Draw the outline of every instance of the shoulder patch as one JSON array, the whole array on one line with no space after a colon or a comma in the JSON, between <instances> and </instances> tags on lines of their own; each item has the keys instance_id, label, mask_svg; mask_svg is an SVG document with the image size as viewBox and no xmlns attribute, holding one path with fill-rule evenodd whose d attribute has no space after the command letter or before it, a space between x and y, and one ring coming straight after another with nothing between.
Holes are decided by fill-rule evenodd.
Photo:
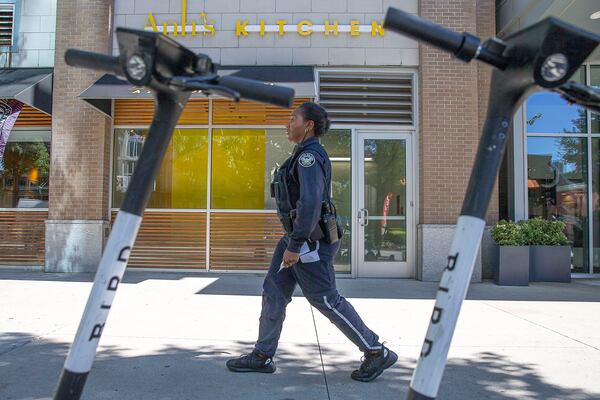
<instances>
[{"instance_id":1,"label":"shoulder patch","mask_svg":"<svg viewBox=\"0 0 600 400\"><path fill-rule=\"evenodd\" d=\"M315 164L315 159L314 155L309 152L305 152L300 155L298 160L300 165L303 167L310 167Z\"/></svg>"}]
</instances>

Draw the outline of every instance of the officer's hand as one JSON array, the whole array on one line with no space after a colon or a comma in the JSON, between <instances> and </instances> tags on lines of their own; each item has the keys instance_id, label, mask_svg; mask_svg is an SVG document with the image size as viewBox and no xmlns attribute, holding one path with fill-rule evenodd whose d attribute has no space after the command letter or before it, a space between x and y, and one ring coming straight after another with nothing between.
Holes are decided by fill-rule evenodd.
<instances>
[{"instance_id":1,"label":"officer's hand","mask_svg":"<svg viewBox=\"0 0 600 400\"><path fill-rule=\"evenodd\" d=\"M290 267L297 263L299 259L300 253L295 253L288 250L285 250L285 251L283 255L283 263L286 268Z\"/></svg>"}]
</instances>

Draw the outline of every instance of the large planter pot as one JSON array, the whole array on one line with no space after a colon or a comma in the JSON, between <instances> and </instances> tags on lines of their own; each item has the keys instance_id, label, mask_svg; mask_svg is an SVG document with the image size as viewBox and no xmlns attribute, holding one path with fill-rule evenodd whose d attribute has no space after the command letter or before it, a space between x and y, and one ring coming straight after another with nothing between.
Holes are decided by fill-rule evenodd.
<instances>
[{"instance_id":1,"label":"large planter pot","mask_svg":"<svg viewBox=\"0 0 600 400\"><path fill-rule=\"evenodd\" d=\"M571 282L571 246L530 246L530 280L534 282Z\"/></svg>"},{"instance_id":2,"label":"large planter pot","mask_svg":"<svg viewBox=\"0 0 600 400\"><path fill-rule=\"evenodd\" d=\"M496 246L496 261L494 267L494 280L497 285L514 286L528 286L529 282L529 271L530 255L528 246Z\"/></svg>"}]
</instances>

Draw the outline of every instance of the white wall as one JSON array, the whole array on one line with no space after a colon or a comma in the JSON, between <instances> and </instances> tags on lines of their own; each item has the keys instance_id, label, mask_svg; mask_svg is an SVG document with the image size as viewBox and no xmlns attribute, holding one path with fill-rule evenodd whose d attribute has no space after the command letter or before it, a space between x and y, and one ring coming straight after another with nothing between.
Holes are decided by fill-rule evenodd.
<instances>
[{"instance_id":1,"label":"white wall","mask_svg":"<svg viewBox=\"0 0 600 400\"><path fill-rule=\"evenodd\" d=\"M370 33L363 33L356 38L342 32L336 37L327 37L322 33L314 33L308 37L303 37L294 32L286 33L282 38L276 33L266 33L263 38L256 33L249 33L249 37L237 37L235 33L236 19L247 20L249 24L259 24L262 18L266 24L275 24L277 20L286 20L288 24L295 24L305 19L316 25L326 20L338 20L340 25L349 25L352 19L358 20L360 24L370 25L372 20L382 21L389 5L413 13L418 13L418 0L187 0L187 22L202 22L199 13L205 12L208 20L214 20L216 34L212 37L200 35L174 38L195 51L209 54L217 62L227 65L404 65L418 66L418 43L391 32L386 32L384 37L372 37ZM181 22L181 0L115 0L115 14L114 25L138 29L143 29L148 19L148 15L151 11L159 27L164 22ZM118 53L116 40L113 45L114 53Z\"/></svg>"},{"instance_id":2,"label":"white wall","mask_svg":"<svg viewBox=\"0 0 600 400\"><path fill-rule=\"evenodd\" d=\"M56 20L56 0L22 0L18 32L16 39L18 51L12 55L12 67L53 67L54 63L54 51Z\"/></svg>"}]
</instances>

